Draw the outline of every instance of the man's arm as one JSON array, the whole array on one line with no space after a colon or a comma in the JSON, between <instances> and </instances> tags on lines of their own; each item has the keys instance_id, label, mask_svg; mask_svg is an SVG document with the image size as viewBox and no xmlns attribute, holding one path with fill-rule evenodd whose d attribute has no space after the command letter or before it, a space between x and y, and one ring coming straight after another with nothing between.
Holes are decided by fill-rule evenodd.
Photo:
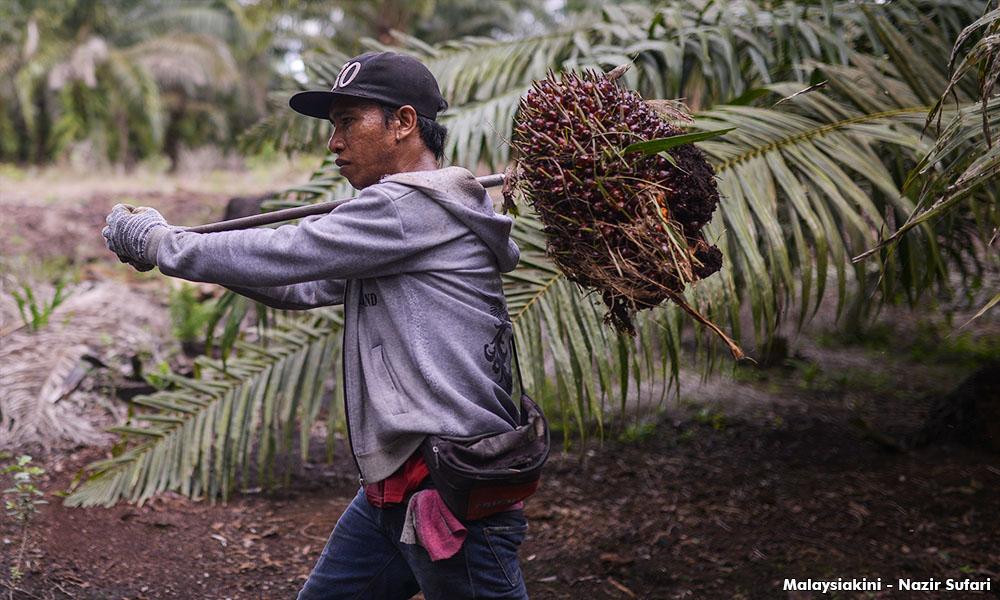
<instances>
[{"instance_id":1,"label":"man's arm","mask_svg":"<svg viewBox=\"0 0 1000 600\"><path fill-rule=\"evenodd\" d=\"M162 273L195 281L211 282L238 288L268 288L308 282L374 277L399 273L406 269L406 258L441 241L429 239L425 236L406 236L394 202L376 185L363 191L358 197L325 216L306 220L298 225L287 225L275 228L201 234L168 228L156 229L147 258L154 259Z\"/></svg>"},{"instance_id":2,"label":"man's arm","mask_svg":"<svg viewBox=\"0 0 1000 600\"><path fill-rule=\"evenodd\" d=\"M323 280L282 286L258 288L250 287L226 286L230 290L271 307L284 310L304 310L312 308L342 304L344 300L345 280Z\"/></svg>"}]
</instances>

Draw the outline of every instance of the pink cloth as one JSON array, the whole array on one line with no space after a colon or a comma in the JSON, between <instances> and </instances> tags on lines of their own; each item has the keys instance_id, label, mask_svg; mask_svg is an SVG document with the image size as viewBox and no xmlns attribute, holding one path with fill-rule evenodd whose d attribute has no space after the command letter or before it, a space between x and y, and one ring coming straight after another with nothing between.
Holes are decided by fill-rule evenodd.
<instances>
[{"instance_id":1,"label":"pink cloth","mask_svg":"<svg viewBox=\"0 0 1000 600\"><path fill-rule=\"evenodd\" d=\"M444 502L436 489L426 489L412 495L407 506L407 512L400 540L404 543L417 543L426 549L432 561L436 561L453 557L461 548L467 535L467 529L453 514Z\"/></svg>"}]
</instances>

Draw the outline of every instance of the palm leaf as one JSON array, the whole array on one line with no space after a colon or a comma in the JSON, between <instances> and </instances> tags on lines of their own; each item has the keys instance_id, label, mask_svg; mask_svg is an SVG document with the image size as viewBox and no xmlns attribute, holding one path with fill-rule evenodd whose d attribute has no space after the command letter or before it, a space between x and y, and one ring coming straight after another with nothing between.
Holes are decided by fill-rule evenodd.
<instances>
[{"instance_id":1,"label":"palm leaf","mask_svg":"<svg viewBox=\"0 0 1000 600\"><path fill-rule=\"evenodd\" d=\"M145 410L134 415L129 424L111 429L133 443L129 448L112 458L86 466L87 480L66 499L67 506L111 505L122 498L142 503L159 492L170 490L194 497L225 498L238 481L248 484L251 464L256 460L261 478L270 481L275 457L292 449L296 424L301 429L299 460L307 457L309 431L319 411L324 382L339 350L339 315L332 311L314 311L305 317L281 319L268 330L266 342L252 344L237 341L238 355L225 364L202 356L197 361L202 376L194 378L166 375L161 378L172 386L167 390L132 400Z\"/></svg>"},{"instance_id":2,"label":"palm leaf","mask_svg":"<svg viewBox=\"0 0 1000 600\"><path fill-rule=\"evenodd\" d=\"M981 240L995 240L1000 227L1000 212L997 208L997 189L993 183L1000 168L1000 152L992 142L991 132L1000 122L997 109L1000 104L993 91L1000 73L1000 36L1000 9L994 8L963 29L956 40L948 63L949 75L946 82L939 82L940 96L927 114L925 128L944 119L947 123L935 144L907 176L906 185L911 188L920 187L917 205L902 225L871 249L856 257L857 262L879 253L883 258L895 254L898 244L905 243L908 232L932 222L974 221ZM966 254L971 253L974 262L978 263L976 244L966 244ZM973 80L977 80L976 105L969 103L973 94L968 91ZM987 242L984 254L997 267L996 254L988 250L992 242ZM950 96L957 103L953 110L946 104ZM978 78L972 77L975 70Z\"/></svg>"},{"instance_id":3,"label":"palm leaf","mask_svg":"<svg viewBox=\"0 0 1000 600\"><path fill-rule=\"evenodd\" d=\"M508 145L512 114L533 80L543 78L549 70L596 68L605 70L630 61L637 66L625 75L625 83L651 98L685 98L696 108L736 98L751 88L775 81L807 78L810 73L801 66L809 60L842 65L858 54L857 47L871 47L873 52L885 52L891 42L893 50L907 56L904 40L913 40L912 56L935 56L946 49L949 28L938 23L973 18L981 2L934 3L922 2L865 8L855 2L847 2L818 6L802 6L790 3L768 10L753 1L724 3L679 2L665 9L632 4L606 7L601 13L581 16L554 31L502 40L468 37L433 46L406 35L395 34L399 47L388 47L367 39L367 47L409 52L420 57L435 75L452 108L441 116L450 131L446 155L453 164L472 166L482 164L497 171L509 161ZM279 148L292 150L320 147L329 129L319 121L295 115L284 103L290 93L278 94L277 110L242 138L249 148L276 141ZM310 55L308 87L328 87L347 57L339 53Z\"/></svg>"},{"instance_id":4,"label":"palm leaf","mask_svg":"<svg viewBox=\"0 0 1000 600\"><path fill-rule=\"evenodd\" d=\"M872 202L865 187L882 189L905 212L912 208L876 157L875 144L903 144L915 157L929 145L918 138L925 107L861 114L835 120L805 117L803 107L794 102L775 109L723 105L698 115L697 124L701 129L738 128L724 138L700 144L715 164L724 201L707 231L710 240L717 241L731 261L722 272L693 288L691 298L716 319L728 321L737 330L741 306L751 306L756 332L765 337L782 317L781 310L791 310L793 294L797 296L800 320L816 308L823 295L830 267L834 269L841 304L847 301L851 253L875 238L884 221L882 209ZM639 340L617 339L601 322L602 309L568 282L544 255L544 238L537 220L529 211L517 219L513 235L522 250L521 266L505 278L510 313L523 345L522 362L533 366L525 380L545 399L564 394L574 427L583 432L588 420L600 428L613 381L623 394L640 387L645 375L669 385L671 369L636 370L664 358L676 367L680 320L673 305L649 316ZM793 86L776 84L772 89L780 94ZM900 126L912 131L908 137L900 134ZM607 350L618 347L621 357Z\"/></svg>"},{"instance_id":5,"label":"palm leaf","mask_svg":"<svg viewBox=\"0 0 1000 600\"><path fill-rule=\"evenodd\" d=\"M213 6L187 0L174 1L165 3L155 3L141 2L131 10L124 17L132 26L122 33L125 42L158 37L168 31L180 31L225 41L234 46L245 44L248 33L246 26L241 26L239 3L225 3L220 6Z\"/></svg>"},{"instance_id":6,"label":"palm leaf","mask_svg":"<svg viewBox=\"0 0 1000 600\"><path fill-rule=\"evenodd\" d=\"M997 204L997 193L994 184L1000 169L1000 145L986 146L983 130L983 113L993 126L1000 124L1000 115L995 111L1000 105L1000 99L993 99L985 105L962 105L937 143L922 159L911 175L911 182L921 178L925 180L933 168L947 160L952 161L939 173L934 173L935 180L948 182L943 188L939 185L927 185L923 188L920 201L902 225L872 248L858 255L855 260L859 262L878 253L884 253L902 240L911 230L951 213L973 194L972 205L982 204L986 209ZM985 213L981 223L983 227L982 238L987 238L1000 227L1000 215L995 211Z\"/></svg>"},{"instance_id":7,"label":"palm leaf","mask_svg":"<svg viewBox=\"0 0 1000 600\"><path fill-rule=\"evenodd\" d=\"M642 370L637 361L640 355L635 352L636 342L603 326L602 321L603 309L571 283L545 255L545 239L540 221L531 212L518 217L511 235L521 248L521 260L516 270L504 275L504 289L510 317L515 329L520 363L530 367L522 369L524 384L549 413L561 414L568 444L574 430L585 439L592 425L596 426L598 434L602 434L605 416L611 408L614 386L619 383L623 398L628 396L629 386ZM628 346L627 358L607 354L607 348Z\"/></svg>"},{"instance_id":8,"label":"palm leaf","mask_svg":"<svg viewBox=\"0 0 1000 600\"><path fill-rule=\"evenodd\" d=\"M162 88L173 87L184 89L189 95L199 88L209 88L225 92L233 87L240 77L239 70L229 48L222 41L205 35L185 34L172 34L159 36L139 43L122 51L127 59L143 66L156 80Z\"/></svg>"},{"instance_id":9,"label":"palm leaf","mask_svg":"<svg viewBox=\"0 0 1000 600\"><path fill-rule=\"evenodd\" d=\"M26 12L21 9L8 10L4 17L36 23L41 37L36 49L29 53L22 52L21 34L0 40L0 68L6 75L0 79L0 103L22 133L13 157L9 156L13 144L5 141L3 158L38 161L54 158L72 142L88 137L105 147L111 159L125 159L117 154L126 149L133 157L151 154L162 148L162 93L182 89L189 97L213 92L216 100L242 81L232 51L244 51L248 41L238 2L215 6L184 0L153 3L85 3L70 11L60 4L52 8L43 3ZM210 118L218 115L202 112Z\"/></svg>"},{"instance_id":10,"label":"palm leaf","mask_svg":"<svg viewBox=\"0 0 1000 600\"><path fill-rule=\"evenodd\" d=\"M989 299L986 303L978 312L965 323L961 326L963 327L967 325L972 321L981 317L987 312L994 307L1000 304L1000 293L996 293L991 299Z\"/></svg>"},{"instance_id":11,"label":"palm leaf","mask_svg":"<svg viewBox=\"0 0 1000 600\"><path fill-rule=\"evenodd\" d=\"M792 79L804 80L811 72L804 64L844 64L868 58L851 47L869 45L882 52L890 46L902 55L935 55L947 50L948 36L930 37L925 31L942 18L939 13L967 17L979 9L980 3L972 2L943 6L931 2L862 10L856 2L806 8L789 3L768 11L751 2L710 4L707 11L697 3L679 3L670 8L652 9L641 6L609 7L597 18L584 19L552 34L501 41L470 38L430 49L417 42L403 48L420 56L435 74L453 107L443 115L451 133L447 155L454 165L484 165L499 171L509 160L508 145L512 117L521 98L533 80L544 77L548 70L595 68L605 70L631 61L636 66L624 75L625 84L652 98L686 98L694 108L725 102L763 84ZM880 64L870 68L867 77L900 77L888 66ZM919 66L931 77L944 78L944 67ZM903 106L924 105L917 96L916 102L896 103Z\"/></svg>"}]
</instances>

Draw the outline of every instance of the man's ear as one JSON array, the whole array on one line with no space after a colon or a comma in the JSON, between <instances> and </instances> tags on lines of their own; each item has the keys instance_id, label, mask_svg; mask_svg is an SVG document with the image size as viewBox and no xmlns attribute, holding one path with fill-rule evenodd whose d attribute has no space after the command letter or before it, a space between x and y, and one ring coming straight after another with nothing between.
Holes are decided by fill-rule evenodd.
<instances>
[{"instance_id":1,"label":"man's ear","mask_svg":"<svg viewBox=\"0 0 1000 600\"><path fill-rule=\"evenodd\" d=\"M418 123L417 114L411 105L405 105L396 110L395 115L399 125L396 132L397 140L401 140L414 133L418 133Z\"/></svg>"}]
</instances>

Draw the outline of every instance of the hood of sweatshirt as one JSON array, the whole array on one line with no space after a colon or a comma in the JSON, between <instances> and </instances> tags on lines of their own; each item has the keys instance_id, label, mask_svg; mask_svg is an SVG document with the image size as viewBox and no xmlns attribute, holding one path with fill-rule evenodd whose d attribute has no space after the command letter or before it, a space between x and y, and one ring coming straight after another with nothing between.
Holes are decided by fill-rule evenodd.
<instances>
[{"instance_id":1,"label":"hood of sweatshirt","mask_svg":"<svg viewBox=\"0 0 1000 600\"><path fill-rule=\"evenodd\" d=\"M480 238L496 257L500 272L508 272L514 270L519 258L519 249L510 236L513 220L509 217L495 213L492 202L485 189L468 170L460 167L448 167L442 169L401 173L386 177L382 182L393 182L420 190L454 216Z\"/></svg>"}]
</instances>

